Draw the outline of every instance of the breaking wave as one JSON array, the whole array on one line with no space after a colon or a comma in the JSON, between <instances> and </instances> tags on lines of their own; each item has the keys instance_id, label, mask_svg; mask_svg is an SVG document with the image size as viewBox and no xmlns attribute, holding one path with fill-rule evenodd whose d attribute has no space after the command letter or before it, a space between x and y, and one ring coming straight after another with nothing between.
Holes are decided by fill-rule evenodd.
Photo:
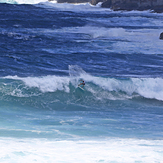
<instances>
[{"instance_id":1,"label":"breaking wave","mask_svg":"<svg viewBox=\"0 0 163 163\"><path fill-rule=\"evenodd\" d=\"M149 99L154 99L163 101L163 78L113 78L107 77L93 76L87 73L81 68L75 65L69 65L69 76L60 76L52 75L37 77L26 77L10 76L2 77L0 81L0 89L4 94L18 96L25 96L25 97L47 93L49 92L54 93L58 93L60 92L75 96L79 93L83 93L86 97L93 97L93 99L100 100L106 99L110 100L125 99L131 99L135 97L141 97ZM86 84L84 88L86 90L83 92L77 87L81 79L85 80Z\"/></svg>"}]
</instances>

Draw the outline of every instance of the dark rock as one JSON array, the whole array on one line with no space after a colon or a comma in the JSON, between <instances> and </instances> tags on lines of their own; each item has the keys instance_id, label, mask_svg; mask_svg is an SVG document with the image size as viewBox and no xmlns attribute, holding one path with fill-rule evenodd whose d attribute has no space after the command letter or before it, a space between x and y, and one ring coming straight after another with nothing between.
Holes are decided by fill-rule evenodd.
<instances>
[{"instance_id":1,"label":"dark rock","mask_svg":"<svg viewBox=\"0 0 163 163\"><path fill-rule=\"evenodd\" d=\"M163 0L57 0L58 3L86 3L88 2L94 5L98 4L99 2L103 2L102 3L101 7L106 8L110 8L116 11L117 10L125 10L129 11L133 10L137 10L141 11L146 10L153 10L154 12L161 13L163 12ZM54 0L50 0L48 1L52 1Z\"/></svg>"},{"instance_id":2,"label":"dark rock","mask_svg":"<svg viewBox=\"0 0 163 163\"><path fill-rule=\"evenodd\" d=\"M129 3L123 3L117 4L113 4L112 7L114 10L127 10L128 11L133 10L137 10L138 8L138 4L136 3L131 3L133 2Z\"/></svg>"},{"instance_id":3,"label":"dark rock","mask_svg":"<svg viewBox=\"0 0 163 163\"><path fill-rule=\"evenodd\" d=\"M103 2L101 6L101 7L106 8L110 8L112 4L112 0L108 0L104 2Z\"/></svg>"},{"instance_id":4,"label":"dark rock","mask_svg":"<svg viewBox=\"0 0 163 163\"><path fill-rule=\"evenodd\" d=\"M126 11L135 10L146 10L151 8L151 0L112 0L112 9L115 10L128 10Z\"/></svg>"},{"instance_id":5,"label":"dark rock","mask_svg":"<svg viewBox=\"0 0 163 163\"><path fill-rule=\"evenodd\" d=\"M128 11L133 10L137 10L141 11L146 10L153 10L158 13L162 13L163 11L163 0L106 0L106 1L102 3L102 7L108 8L108 7L116 11L117 10L126 10Z\"/></svg>"},{"instance_id":6,"label":"dark rock","mask_svg":"<svg viewBox=\"0 0 163 163\"><path fill-rule=\"evenodd\" d=\"M160 35L159 39L163 40L163 31Z\"/></svg>"},{"instance_id":7,"label":"dark rock","mask_svg":"<svg viewBox=\"0 0 163 163\"><path fill-rule=\"evenodd\" d=\"M90 2L90 0L57 0L57 3L85 3Z\"/></svg>"},{"instance_id":8,"label":"dark rock","mask_svg":"<svg viewBox=\"0 0 163 163\"><path fill-rule=\"evenodd\" d=\"M163 5L159 5L161 6L155 6L152 8L155 12L159 13L163 13Z\"/></svg>"}]
</instances>

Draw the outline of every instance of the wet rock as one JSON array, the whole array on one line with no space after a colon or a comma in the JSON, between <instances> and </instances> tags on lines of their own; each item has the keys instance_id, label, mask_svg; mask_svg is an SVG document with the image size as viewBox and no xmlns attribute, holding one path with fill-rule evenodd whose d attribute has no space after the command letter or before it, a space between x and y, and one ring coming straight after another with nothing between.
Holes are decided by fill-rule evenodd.
<instances>
[{"instance_id":1,"label":"wet rock","mask_svg":"<svg viewBox=\"0 0 163 163\"><path fill-rule=\"evenodd\" d=\"M160 35L159 39L163 40L163 31Z\"/></svg>"},{"instance_id":2,"label":"wet rock","mask_svg":"<svg viewBox=\"0 0 163 163\"><path fill-rule=\"evenodd\" d=\"M90 2L90 0L57 0L57 3L85 3Z\"/></svg>"},{"instance_id":3,"label":"wet rock","mask_svg":"<svg viewBox=\"0 0 163 163\"><path fill-rule=\"evenodd\" d=\"M101 7L106 8L110 8L112 4L112 0L108 0L104 2L103 2L101 6Z\"/></svg>"}]
</instances>

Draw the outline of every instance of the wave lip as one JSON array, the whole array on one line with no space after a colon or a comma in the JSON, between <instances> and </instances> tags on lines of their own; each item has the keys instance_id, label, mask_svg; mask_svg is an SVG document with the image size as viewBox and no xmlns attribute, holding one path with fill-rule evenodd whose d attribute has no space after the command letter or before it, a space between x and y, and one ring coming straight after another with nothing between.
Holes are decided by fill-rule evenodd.
<instances>
[{"instance_id":1,"label":"wave lip","mask_svg":"<svg viewBox=\"0 0 163 163\"><path fill-rule=\"evenodd\" d=\"M39 88L43 93L48 92L54 92L58 90L62 91L69 92L69 84L70 80L69 77L65 77L55 76L56 75L52 76L48 75L50 76L36 77L25 77L11 76L7 76L3 78L7 79L20 80L24 82L25 85L31 88L33 87L34 88Z\"/></svg>"},{"instance_id":2,"label":"wave lip","mask_svg":"<svg viewBox=\"0 0 163 163\"><path fill-rule=\"evenodd\" d=\"M133 78L132 81L134 83L135 87L136 87L135 92L144 97L147 98L151 99L155 99L163 101L163 79L161 78L141 78L143 79L139 78Z\"/></svg>"}]
</instances>

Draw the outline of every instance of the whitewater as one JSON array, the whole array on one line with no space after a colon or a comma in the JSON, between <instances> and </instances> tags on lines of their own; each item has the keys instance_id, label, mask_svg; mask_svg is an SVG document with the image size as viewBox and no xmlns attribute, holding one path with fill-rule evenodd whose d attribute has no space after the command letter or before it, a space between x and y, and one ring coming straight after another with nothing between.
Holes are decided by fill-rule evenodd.
<instances>
[{"instance_id":1,"label":"whitewater","mask_svg":"<svg viewBox=\"0 0 163 163\"><path fill-rule=\"evenodd\" d=\"M33 162L43 163L47 162L66 163L137 163L162 163L163 157L163 66L163 41L158 39L160 34L163 31L163 14L150 11L113 11L108 8L101 8L100 3L95 6L90 5L89 3L77 4L59 4L55 1L37 0L0 0L0 152L0 162L5 163L24 163ZM77 87L81 80L85 81L84 91Z\"/></svg>"}]
</instances>

